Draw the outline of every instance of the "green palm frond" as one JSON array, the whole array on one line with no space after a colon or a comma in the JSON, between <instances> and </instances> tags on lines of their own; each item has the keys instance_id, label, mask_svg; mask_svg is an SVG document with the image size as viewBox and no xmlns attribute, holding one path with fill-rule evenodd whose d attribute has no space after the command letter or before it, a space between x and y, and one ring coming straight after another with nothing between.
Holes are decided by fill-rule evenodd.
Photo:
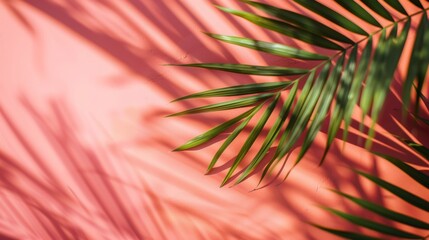
<instances>
[{"instance_id":1,"label":"green palm frond","mask_svg":"<svg viewBox=\"0 0 429 240\"><path fill-rule=\"evenodd\" d=\"M222 11L241 18L265 29L276 32L298 41L304 42L318 48L327 49L330 54L321 54L280 43L262 41L245 37L206 33L210 37L223 42L278 56L317 63L315 67L293 68L286 66L257 66L245 64L219 63L203 63L183 64L179 66L204 68L243 74L270 76L287 76L293 80L286 80L228 87L196 93L176 99L176 101L190 99L216 97L235 97L236 99L182 111L171 116L226 110L249 107L253 108L193 139L175 150L184 150L196 147L231 129L233 129L210 163L208 170L212 169L222 154L230 145L258 112L260 117L248 136L222 183L229 182L244 158L249 157L250 161L235 183L241 182L253 173L256 168L262 164L263 171L261 180L289 153L297 146L299 139L304 140L294 166L300 162L311 147L316 136L325 122L329 122L327 143L321 160L321 164L344 121L343 139L347 140L352 113L357 104L362 110L362 122L365 116L371 117L372 121L367 133L366 147L370 149L375 133L374 129L388 93L396 70L401 59L404 47L409 41L413 47L410 57L402 94L404 101L404 112L407 112L412 102L416 113L420 102L420 97L429 62L429 35L428 10L418 0L410 1L414 6L408 10L409 4L403 4L396 0L377 1L373 0L363 1L339 0L325 5L313 0L294 0L302 10L312 12L318 16L312 19L304 14L253 1L241 0L246 4L266 14L263 16L253 13L222 7L217 7ZM338 13L331 8L332 4L337 4L352 15L376 27L372 32L362 28L358 22ZM271 118L276 119L274 125L270 126L268 135L264 138L261 146L254 146L255 141L260 137L263 128L268 128L267 121ZM333 28L320 23L319 18L329 20ZM247 155L252 147L258 149L256 155L252 157ZM286 98L280 112L272 111ZM419 21L417 29L410 28L412 21ZM379 18L390 21L387 25L380 25ZM415 38L409 38L410 31L415 31ZM417 92L417 99L413 99L413 91ZM297 85L304 87L297 93ZM274 154L267 154L274 147ZM365 129L361 122L360 130Z\"/></svg>"},{"instance_id":2,"label":"green palm frond","mask_svg":"<svg viewBox=\"0 0 429 240\"><path fill-rule=\"evenodd\" d=\"M427 239L429 231L429 222L425 219L418 219L411 215L399 212L371 202L361 198L355 197L341 191L331 190L335 193L359 206L361 209L369 211L385 219L402 224L407 225L413 228L427 230L426 236L418 235L412 232L402 230L398 228L382 224L360 216L343 212L330 208L322 206L321 208L350 222L358 226L364 227L380 233L396 237L395 239ZM423 210L429 213L429 201L396 185L388 182L373 175L359 171L355 171L361 176L371 181L379 187L384 189L395 195L399 199L408 203L415 207ZM389 155L378 153L373 153L386 160L401 170L417 184L419 184L427 190L429 189L429 176L401 160ZM349 239L376 239L371 236L364 236L367 238L359 238L358 233L348 232L338 229L329 228L321 225L311 224L315 227L335 235ZM414 148L417 144L410 141L405 141L416 153L421 154L421 148L428 149L418 144L418 148ZM428 193L419 192L419 195L424 196ZM428 155L422 154L422 156L428 159Z\"/></svg>"}]
</instances>

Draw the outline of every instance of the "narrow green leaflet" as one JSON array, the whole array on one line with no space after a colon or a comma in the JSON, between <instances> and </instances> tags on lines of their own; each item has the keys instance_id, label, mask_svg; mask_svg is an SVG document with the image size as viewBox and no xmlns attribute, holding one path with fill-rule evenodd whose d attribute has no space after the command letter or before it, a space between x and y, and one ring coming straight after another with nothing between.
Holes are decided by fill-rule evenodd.
<instances>
[{"instance_id":1,"label":"narrow green leaflet","mask_svg":"<svg viewBox=\"0 0 429 240\"><path fill-rule=\"evenodd\" d=\"M418 0L410 0L410 2L414 4L416 6L422 9L423 9L423 6L422 6L420 1Z\"/></svg>"},{"instance_id":2,"label":"narrow green leaflet","mask_svg":"<svg viewBox=\"0 0 429 240\"><path fill-rule=\"evenodd\" d=\"M416 120L417 119L422 122L428 125L429 125L429 119L426 119L419 116L416 116Z\"/></svg>"},{"instance_id":3,"label":"narrow green leaflet","mask_svg":"<svg viewBox=\"0 0 429 240\"><path fill-rule=\"evenodd\" d=\"M194 114L207 112L220 111L233 109L251 106L257 103L267 99L274 96L274 93L265 93L267 94L263 94L255 96L246 97L239 99L209 105L195 108L187 110L177 113L169 115L168 116L168 117L185 115L190 114Z\"/></svg>"},{"instance_id":4,"label":"narrow green leaflet","mask_svg":"<svg viewBox=\"0 0 429 240\"><path fill-rule=\"evenodd\" d=\"M218 150L211 161L206 172L210 172L215 165L222 154L226 149L235 139L242 131L257 112L261 109L264 104L262 103L253 109L250 115L231 133Z\"/></svg>"},{"instance_id":5,"label":"narrow green leaflet","mask_svg":"<svg viewBox=\"0 0 429 240\"><path fill-rule=\"evenodd\" d=\"M255 7L271 15L272 16L292 24L304 30L326 37L342 42L351 44L355 43L351 39L347 37L335 30L321 23L303 15L287 10L278 8L270 5L265 4L252 1L242 0L250 5Z\"/></svg>"},{"instance_id":6,"label":"narrow green leaflet","mask_svg":"<svg viewBox=\"0 0 429 240\"><path fill-rule=\"evenodd\" d=\"M387 3L393 8L399 12L405 15L408 15L406 11L402 5L398 0L385 0L386 4Z\"/></svg>"},{"instance_id":7,"label":"narrow green leaflet","mask_svg":"<svg viewBox=\"0 0 429 240\"><path fill-rule=\"evenodd\" d=\"M313 121L310 125L299 154L295 162L294 166L296 166L301 160L312 144L324 121L327 113L329 109L339 82L341 78L344 64L345 54L342 54L338 60L334 69L330 75L323 89L320 97L318 100L318 107L315 113ZM289 172L294 168L292 167Z\"/></svg>"},{"instance_id":8,"label":"narrow green leaflet","mask_svg":"<svg viewBox=\"0 0 429 240\"><path fill-rule=\"evenodd\" d=\"M325 69L329 69L329 65L327 65L315 82L308 94L308 96L304 96L304 101L301 106L297 104L292 115L290 120L282 137L280 141L279 146L275 155L276 158L281 158L285 156L292 148L294 146L298 139L305 130L307 125L322 94L324 85L328 81L327 79L328 71Z\"/></svg>"},{"instance_id":9,"label":"narrow green leaflet","mask_svg":"<svg viewBox=\"0 0 429 240\"><path fill-rule=\"evenodd\" d=\"M330 63L324 65L324 67L318 77L315 80L315 72L313 71L309 76L296 103L289 121L286 125L286 128L280 139L280 141L273 157L265 167L259 182L260 183L268 172L276 166L282 157L286 155L289 150L291 149L298 139L299 135L303 133L310 118L313 110L316 105L318 97L328 76L331 65ZM314 79L315 83L313 85Z\"/></svg>"},{"instance_id":10,"label":"narrow green leaflet","mask_svg":"<svg viewBox=\"0 0 429 240\"><path fill-rule=\"evenodd\" d=\"M351 53L346 67L341 77L340 85L337 93L337 97L336 102L333 113L332 113L328 130L328 137L325 149L320 164L322 164L339 129L341 123L344 118L344 115L347 110L346 108L349 100L349 96L352 85L355 70L358 47L357 44L353 49ZM359 95L359 91L352 94ZM354 104L348 107L354 108Z\"/></svg>"},{"instance_id":11,"label":"narrow green leaflet","mask_svg":"<svg viewBox=\"0 0 429 240\"><path fill-rule=\"evenodd\" d=\"M278 66L260 66L241 64L236 64L214 63L195 63L191 64L185 64L177 65L175 66L194 67L201 68L218 70L236 73L243 74L255 75L270 76L284 76L299 75L307 73L309 71L306 69L290 68Z\"/></svg>"},{"instance_id":12,"label":"narrow green leaflet","mask_svg":"<svg viewBox=\"0 0 429 240\"><path fill-rule=\"evenodd\" d=\"M251 13L221 7L217 7L221 10L243 18L251 22L264 28L272 30L293 38L324 48L336 50L341 50L344 48L339 45L325 38L319 36L310 32L303 30L292 25L284 22L272 19L259 16Z\"/></svg>"},{"instance_id":13,"label":"narrow green leaflet","mask_svg":"<svg viewBox=\"0 0 429 240\"><path fill-rule=\"evenodd\" d=\"M379 178L366 173L360 171L356 171L358 174L370 180L379 186L387 190L405 201L415 206L416 207L426 211L429 212L429 203L427 200L423 199L418 196L394 185Z\"/></svg>"},{"instance_id":14,"label":"narrow green leaflet","mask_svg":"<svg viewBox=\"0 0 429 240\"><path fill-rule=\"evenodd\" d=\"M256 50L264 52L283 57L300 59L305 60L325 60L329 58L329 57L322 55L295 48L281 44L261 41L240 37L222 35L206 33L209 36L218 40Z\"/></svg>"},{"instance_id":15,"label":"narrow green leaflet","mask_svg":"<svg viewBox=\"0 0 429 240\"><path fill-rule=\"evenodd\" d=\"M295 84L291 90L286 101L285 102L277 119L273 126L271 128L260 149L249 165L242 174L236 182L236 184L241 182L249 176L249 175L263 159L266 155L269 149L273 144L275 140L279 134L282 127L288 115L297 91L298 84Z\"/></svg>"},{"instance_id":16,"label":"narrow green leaflet","mask_svg":"<svg viewBox=\"0 0 429 240\"><path fill-rule=\"evenodd\" d=\"M296 120L299 113L304 105L305 101L309 94L314 82L315 78L315 71L312 71L310 75L308 76L304 86L302 89L301 93L298 98L297 102L293 110L292 116L291 116L286 128L285 132L282 133L280 141L278 146L281 146L285 144L288 133L291 131L293 125ZM261 177L258 186L271 168L277 166L275 165L279 162L277 158L279 151L279 147L276 148L276 153L274 156L265 167ZM330 64L326 64L322 71L322 75L326 78L329 72Z\"/></svg>"},{"instance_id":17,"label":"narrow green leaflet","mask_svg":"<svg viewBox=\"0 0 429 240\"><path fill-rule=\"evenodd\" d=\"M390 14L378 1L370 0L361 0L362 2L372 10L384 18L388 20L393 22L394 20Z\"/></svg>"},{"instance_id":18,"label":"narrow green leaflet","mask_svg":"<svg viewBox=\"0 0 429 240\"><path fill-rule=\"evenodd\" d=\"M323 209L348 221L360 226L382 233L393 236L401 238L416 239L423 239L423 237L418 235L413 234L402 230L372 221L368 219L362 218L358 216L350 214L330 208L326 207L320 207Z\"/></svg>"},{"instance_id":19,"label":"narrow green leaflet","mask_svg":"<svg viewBox=\"0 0 429 240\"><path fill-rule=\"evenodd\" d=\"M386 208L380 205L378 205L363 199L354 197L345 193L338 191L334 190L330 190L333 192L339 195L348 199L358 205L366 209L375 213L388 219L408 225L414 227L424 229L429 229L429 223L424 222L420 220L409 216Z\"/></svg>"},{"instance_id":20,"label":"narrow green leaflet","mask_svg":"<svg viewBox=\"0 0 429 240\"><path fill-rule=\"evenodd\" d=\"M296 2L306 8L338 25L352 32L362 35L369 36L367 35L369 34L356 24L346 18L342 15L314 0L293 0Z\"/></svg>"},{"instance_id":21,"label":"narrow green leaflet","mask_svg":"<svg viewBox=\"0 0 429 240\"><path fill-rule=\"evenodd\" d=\"M387 57L385 60L385 67L382 73L381 78L376 81L375 90L373 98L373 102L371 115L372 121L371 128L370 126L368 133L368 137L365 146L368 150L370 147L373 139L375 135L375 125L378 121L379 116L383 106L396 70L406 41L411 24L411 21L407 21L400 35L396 38L396 25L394 26L390 35L388 39L388 52Z\"/></svg>"},{"instance_id":22,"label":"narrow green leaflet","mask_svg":"<svg viewBox=\"0 0 429 240\"><path fill-rule=\"evenodd\" d=\"M416 90L418 99L416 102L414 110L414 114L417 115L419 111L420 101L420 99L424 99L422 97L423 85L425 84L426 80L426 74L428 70L429 66L429 47L425 44L424 44L421 50L420 51L419 62L418 64L420 65L417 73L417 85ZM423 42L424 43L429 43L429 25L426 12L425 11L422 17L422 21L423 21L425 26Z\"/></svg>"},{"instance_id":23,"label":"narrow green leaflet","mask_svg":"<svg viewBox=\"0 0 429 240\"><path fill-rule=\"evenodd\" d=\"M277 102L280 97L280 93L278 93L275 98L270 105L269 105L260 119L249 135L243 146L237 156L225 177L221 185L222 186L224 186L230 178L233 173L248 152L251 147L259 135L266 123L271 114L276 106Z\"/></svg>"},{"instance_id":24,"label":"narrow green leaflet","mask_svg":"<svg viewBox=\"0 0 429 240\"><path fill-rule=\"evenodd\" d=\"M238 96L243 95L260 93L267 92L284 89L288 87L294 83L293 81L284 81L280 82L270 82L264 83L248 84L222 88L205 91L181 97L173 101L178 101L187 99L196 98L220 97L233 96Z\"/></svg>"},{"instance_id":25,"label":"narrow green leaflet","mask_svg":"<svg viewBox=\"0 0 429 240\"><path fill-rule=\"evenodd\" d=\"M181 146L175 149L174 151L181 151L193 148L199 146L204 143L205 143L214 138L232 126L240 121L244 118L248 116L253 112L256 107L255 107L232 119L223 123L196 137L188 141L188 142Z\"/></svg>"},{"instance_id":26,"label":"narrow green leaflet","mask_svg":"<svg viewBox=\"0 0 429 240\"><path fill-rule=\"evenodd\" d=\"M429 161L429 148L426 147L420 144L416 143L412 141L407 140L403 140L408 146L418 153L428 161Z\"/></svg>"},{"instance_id":27,"label":"narrow green leaflet","mask_svg":"<svg viewBox=\"0 0 429 240\"><path fill-rule=\"evenodd\" d=\"M360 101L360 106L362 110L362 116L360 126L360 130L363 131L363 124L365 115L367 115L371 107L375 90L376 83L381 77L382 71L383 71L388 52L388 46L386 38L386 31L384 28L374 53L373 59L369 69L368 75L366 79L366 84L364 89L363 89Z\"/></svg>"},{"instance_id":28,"label":"narrow green leaflet","mask_svg":"<svg viewBox=\"0 0 429 240\"><path fill-rule=\"evenodd\" d=\"M335 0L335 1L348 11L361 19L377 27L381 28L382 26L374 17L358 4L353 0Z\"/></svg>"},{"instance_id":29,"label":"narrow green leaflet","mask_svg":"<svg viewBox=\"0 0 429 240\"><path fill-rule=\"evenodd\" d=\"M388 155L375 152L372 152L376 155L381 157L385 159L400 169L405 173L423 186L429 189L429 177L425 174L419 171L411 166L400 160Z\"/></svg>"},{"instance_id":30,"label":"narrow green leaflet","mask_svg":"<svg viewBox=\"0 0 429 240\"><path fill-rule=\"evenodd\" d=\"M353 110L358 100L360 93L360 89L362 88L362 84L367 74L369 68L369 64L371 59L372 47L373 42L372 41L372 37L370 37L361 55L358 67L354 75L354 76L350 92L349 93L344 115L344 127L343 138L344 142L347 139L348 131L351 122L351 118Z\"/></svg>"},{"instance_id":31,"label":"narrow green leaflet","mask_svg":"<svg viewBox=\"0 0 429 240\"><path fill-rule=\"evenodd\" d=\"M330 233L337 236L351 240L382 240L382 239L369 236L363 234L339 230L325 227L317 224L311 223L309 223L313 226L317 228Z\"/></svg>"}]
</instances>

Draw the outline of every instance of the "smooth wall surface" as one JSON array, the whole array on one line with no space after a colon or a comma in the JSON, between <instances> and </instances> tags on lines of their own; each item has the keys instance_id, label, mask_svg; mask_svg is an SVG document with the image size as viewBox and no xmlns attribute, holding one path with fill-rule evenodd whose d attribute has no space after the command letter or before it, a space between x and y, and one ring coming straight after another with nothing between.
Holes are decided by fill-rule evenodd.
<instances>
[{"instance_id":1,"label":"smooth wall surface","mask_svg":"<svg viewBox=\"0 0 429 240\"><path fill-rule=\"evenodd\" d=\"M216 114L175 118L164 118L169 114L211 102L207 100L170 103L175 98L198 91L244 83L262 82L268 79L211 71L163 66L167 63L214 62L238 62L250 64L298 65L302 64L217 42L202 33L207 32L244 36L305 46L221 12L214 5L251 10L237 1L220 0L1 0L0 6L0 236L21 239L277 239L311 240L334 238L304 223L311 221L350 229L354 227L323 212L316 206L321 204L358 213L356 206L333 195L325 188L337 188L423 218L428 216L402 202L391 201L391 196L358 177L347 168L351 165L378 175L417 192L421 190L391 166L374 158L359 146L357 130L351 129L352 144L343 145L341 141L336 142L322 168L317 165L327 136L322 133L306 158L282 185L281 177L260 190L252 191L259 181L259 173L238 186L218 188L230 161L240 149L236 144L225 153L220 164L208 175L203 174L220 142L215 142L203 148L186 152L171 152L175 147L234 115ZM428 129L399 123L400 107L397 94L392 94L378 130L379 134L374 146L376 150L394 153L423 168L428 168L386 133L386 129L406 136L413 132L420 142ZM298 7L289 1L264 1L293 9ZM399 69L396 78L402 77L406 69ZM367 212L362 214L381 221Z\"/></svg>"}]
</instances>

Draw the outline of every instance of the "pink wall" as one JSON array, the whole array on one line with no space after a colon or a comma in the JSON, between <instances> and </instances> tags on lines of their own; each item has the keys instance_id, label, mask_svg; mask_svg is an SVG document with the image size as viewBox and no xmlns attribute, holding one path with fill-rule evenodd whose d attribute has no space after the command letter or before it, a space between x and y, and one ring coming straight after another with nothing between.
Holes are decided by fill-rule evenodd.
<instances>
[{"instance_id":1,"label":"pink wall","mask_svg":"<svg viewBox=\"0 0 429 240\"><path fill-rule=\"evenodd\" d=\"M202 70L166 67L161 64L212 61L245 62L251 64L279 63L283 59L267 56L214 41L203 35L202 31L258 37L263 40L286 41L278 35L262 30L217 11L212 4L247 9L241 4L226 0L189 0L169 1L131 0L115 1L17 0L0 2L0 166L0 236L9 236L21 239L63 239L67 238L104 239L290 239L298 240L328 239L327 235L306 225L305 221L321 222L334 226L353 227L322 212L315 206L323 204L353 211L356 207L337 198L324 188L335 187L417 215L424 214L400 202L393 202L381 196L389 195L358 178L345 167L351 165L383 176L396 183L408 184L399 172L383 162L377 162L364 150L351 143L341 152L342 143L337 141L323 167L317 165L326 135L321 134L307 158L283 185L274 184L251 193L259 178L255 176L242 184L231 188L218 188L226 167L216 168L216 174L204 175L205 169L219 144L214 144L200 150L177 153L170 150L228 117L223 114L173 118L163 118L168 114L197 105L203 102L169 103L176 98L192 92L241 83L260 82L266 79ZM388 113L398 117L398 102L393 95L378 131L382 134L385 129L393 128L403 134L410 129L402 131ZM399 150L398 156L411 156L390 137L381 135L374 148L381 151ZM238 150L237 145L225 153L223 162L230 160ZM421 191L417 186L406 186L414 191ZM352 139L358 133L352 129Z\"/></svg>"}]
</instances>

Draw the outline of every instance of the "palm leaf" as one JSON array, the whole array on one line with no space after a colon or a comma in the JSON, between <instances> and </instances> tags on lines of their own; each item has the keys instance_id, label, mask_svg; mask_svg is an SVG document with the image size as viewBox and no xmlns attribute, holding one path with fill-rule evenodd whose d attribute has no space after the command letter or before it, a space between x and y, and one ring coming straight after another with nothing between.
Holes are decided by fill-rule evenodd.
<instances>
[{"instance_id":1,"label":"palm leaf","mask_svg":"<svg viewBox=\"0 0 429 240\"><path fill-rule=\"evenodd\" d=\"M322 158L321 163L322 164L331 145L337 133L340 128L340 124L345 117L346 112L352 112L354 105L349 105L347 104L349 100L350 92L352 89L353 74L355 71L357 54L358 48L354 47L351 54L350 54L348 63L346 67L345 71L342 76L340 86L337 94L337 98L335 107L331 117L330 124L328 131L328 137L327 142L324 153ZM358 93L358 90L354 89L353 90Z\"/></svg>"},{"instance_id":2,"label":"palm leaf","mask_svg":"<svg viewBox=\"0 0 429 240\"><path fill-rule=\"evenodd\" d=\"M177 65L175 66L193 67L211 69L224 71L242 74L254 75L271 76L284 76L299 75L304 74L308 72L308 70L304 69L291 68L276 66L260 66L240 64L234 64L212 63L197 63L193 64L187 64Z\"/></svg>"},{"instance_id":3,"label":"palm leaf","mask_svg":"<svg viewBox=\"0 0 429 240\"><path fill-rule=\"evenodd\" d=\"M419 183L423 186L429 189L429 177L425 174L419 171L402 161L398 159L388 155L380 153L374 152L374 154L385 159L400 169L418 183Z\"/></svg>"},{"instance_id":4,"label":"palm leaf","mask_svg":"<svg viewBox=\"0 0 429 240\"><path fill-rule=\"evenodd\" d=\"M325 210L346 220L356 225L364 227L378 232L397 237L397 238L416 239L423 239L423 236L416 235L399 229L382 224L375 222L374 221L357 216L333 209L331 208L323 207L321 208Z\"/></svg>"},{"instance_id":5,"label":"palm leaf","mask_svg":"<svg viewBox=\"0 0 429 240\"><path fill-rule=\"evenodd\" d=\"M386 0L384 1L388 4L393 8L399 12L405 15L408 15L407 12L402 5L398 0Z\"/></svg>"},{"instance_id":6,"label":"palm leaf","mask_svg":"<svg viewBox=\"0 0 429 240\"><path fill-rule=\"evenodd\" d=\"M294 165L298 164L310 147L314 140L324 120L329 109L337 87L340 81L344 62L344 55L342 55L338 61L337 65L328 79L322 91L318 108L317 108L315 116L312 122L309 126L309 129L305 138L298 156L296 161Z\"/></svg>"},{"instance_id":7,"label":"palm leaf","mask_svg":"<svg viewBox=\"0 0 429 240\"><path fill-rule=\"evenodd\" d=\"M377 27L381 28L382 26L374 17L358 4L355 1L351 0L335 0L336 2L346 9L351 13L363 20Z\"/></svg>"},{"instance_id":8,"label":"palm leaf","mask_svg":"<svg viewBox=\"0 0 429 240\"><path fill-rule=\"evenodd\" d=\"M337 50L342 50L343 48L339 45L323 37L306 30L303 30L285 22L280 21L273 19L263 17L250 13L231 9L227 8L219 7L218 8L226 12L243 18L251 22L264 28L272 30L285 35L320 47Z\"/></svg>"},{"instance_id":9,"label":"palm leaf","mask_svg":"<svg viewBox=\"0 0 429 240\"><path fill-rule=\"evenodd\" d=\"M378 1L368 0L361 0L362 2L372 10L377 13L377 14L390 21L394 21L394 20L390 14Z\"/></svg>"},{"instance_id":10,"label":"palm leaf","mask_svg":"<svg viewBox=\"0 0 429 240\"><path fill-rule=\"evenodd\" d=\"M173 101L179 101L187 99L196 98L222 97L232 96L236 96L268 92L279 90L286 88L295 83L291 81L285 81L283 82L277 82L261 83L241 85L230 87L222 88L211 90L206 91L182 97Z\"/></svg>"},{"instance_id":11,"label":"palm leaf","mask_svg":"<svg viewBox=\"0 0 429 240\"><path fill-rule=\"evenodd\" d=\"M404 144L405 143L412 149L424 158L429 162L429 148L426 147L422 145L409 140L403 140ZM428 124L429 126L429 123Z\"/></svg>"},{"instance_id":12,"label":"palm leaf","mask_svg":"<svg viewBox=\"0 0 429 240\"><path fill-rule=\"evenodd\" d=\"M356 171L358 174L364 177L390 192L407 202L421 209L429 212L429 202L426 200L402 188L392 184L382 179L377 177L360 171Z\"/></svg>"},{"instance_id":13,"label":"palm leaf","mask_svg":"<svg viewBox=\"0 0 429 240\"><path fill-rule=\"evenodd\" d=\"M368 35L368 33L356 24L342 15L316 1L308 0L295 0L295 2L323 17L352 32L362 35Z\"/></svg>"},{"instance_id":14,"label":"palm leaf","mask_svg":"<svg viewBox=\"0 0 429 240\"><path fill-rule=\"evenodd\" d=\"M241 132L247 125L255 114L262 108L263 104L258 105L260 106L255 107L251 113L246 119L246 120L241 123L228 137L222 145L218 150L214 156L211 162L208 167L207 172L209 172L215 165L221 155L226 149L234 140Z\"/></svg>"},{"instance_id":15,"label":"palm leaf","mask_svg":"<svg viewBox=\"0 0 429 240\"><path fill-rule=\"evenodd\" d=\"M283 57L300 59L305 60L324 60L329 59L329 57L322 55L314 53L277 43L273 43L261 41L256 40L247 38L232 36L228 36L216 34L206 33L209 36L218 40L248 48L264 52Z\"/></svg>"},{"instance_id":16,"label":"palm leaf","mask_svg":"<svg viewBox=\"0 0 429 240\"><path fill-rule=\"evenodd\" d=\"M429 223L422 221L411 216L406 215L389 209L382 206L360 198L354 197L345 193L335 190L331 190L335 193L339 195L348 199L361 207L371 211L381 216L397 222L398 222L414 227L424 229L429 229Z\"/></svg>"},{"instance_id":17,"label":"palm leaf","mask_svg":"<svg viewBox=\"0 0 429 240\"><path fill-rule=\"evenodd\" d=\"M295 26L303 30L308 29L316 30L313 33L342 42L351 44L355 43L351 39L335 30L325 25L324 25L317 21L305 16L293 12L288 10L275 7L269 5L256 2L243 0L243 2L248 3L248 4L257 8L267 13L272 16L282 20Z\"/></svg>"},{"instance_id":18,"label":"palm leaf","mask_svg":"<svg viewBox=\"0 0 429 240\"><path fill-rule=\"evenodd\" d=\"M343 192L335 190L330 190L339 195L347 199L362 208L370 211L388 220L401 223L416 228L429 230L429 221L417 219L413 216L402 213L371 202L361 198L355 197ZM357 215L346 213L327 207L321 207L324 209L335 215L336 215L349 221L356 225L371 229L378 232L397 237L399 239L426 239L427 237L417 235L410 232L406 232L400 229L381 224L361 217ZM355 171L360 175L376 184L378 186L394 194L399 198L407 202L413 206L429 212L429 202L422 198L398 186L388 182L373 175L359 171ZM392 164L397 168L410 177L414 181L429 189L429 176L420 171L403 161L388 155L380 153L373 153ZM343 237L351 236L353 235L340 235L336 233L346 232L345 231L317 225L316 227L324 231ZM350 234L357 234L359 233L347 232ZM417 152L419 150L413 149Z\"/></svg>"},{"instance_id":19,"label":"palm leaf","mask_svg":"<svg viewBox=\"0 0 429 240\"><path fill-rule=\"evenodd\" d=\"M265 111L263 115L251 132L248 137L233 163L233 164L224 179L221 185L222 186L226 184L226 183L234 172L238 165L243 159L248 152L265 125L267 121L274 109L281 94L277 94L274 100L268 107Z\"/></svg>"},{"instance_id":20,"label":"palm leaf","mask_svg":"<svg viewBox=\"0 0 429 240\"><path fill-rule=\"evenodd\" d=\"M255 107L238 116L234 118L211 129L205 133L198 136L188 141L188 142L181 146L175 149L174 151L181 151L189 149L194 148L203 144L214 138L228 129L232 126L240 121L244 118L248 117L251 113L255 112Z\"/></svg>"},{"instance_id":21,"label":"palm leaf","mask_svg":"<svg viewBox=\"0 0 429 240\"><path fill-rule=\"evenodd\" d=\"M222 7L217 7L223 11L243 19L269 31L273 31L314 46L334 50L331 54L325 55L275 42L269 42L238 36L231 36L207 33L211 37L217 40L258 51L287 58L293 58L308 61L320 61L315 67L292 68L288 66L257 66L241 64L219 63L201 63L185 64L180 66L205 68L252 75L279 76L292 76L290 81L247 84L205 91L182 97L177 100L207 97L238 97L244 95L251 95L228 101L182 111L171 116L226 110L254 106L266 101L269 107L261 114L257 125L247 137L232 166L228 171L222 185L228 182L251 148L256 148L257 152L238 179L237 183L247 178L259 165L263 164L261 181L288 154L297 147L302 137L304 142L294 165L298 164L305 156L326 119L330 116L328 130L328 140L321 160L322 164L344 120L343 140L347 140L348 130L355 105L359 105L362 110L362 118L360 130L364 131L363 118L369 116L372 120L367 133L368 137L365 146L370 149L375 133L375 128L391 85L393 77L401 59L404 47L409 41L414 43L405 85L403 92L405 107L411 104L411 92L414 85L419 94L422 90L429 61L429 45L423 43L429 41L427 11L418 1L410 1L421 9L413 12L396 0L386 0L383 4L378 1L349 1L337 0L331 4L339 5L356 17L378 28L372 32L368 32L362 28L360 23L336 12L327 4L310 0L294 0L303 11L302 13L275 6L248 0L240 0L246 4L263 12L269 17L258 15L254 13ZM227 138L213 158L208 169L212 169L222 154L247 125L250 119L257 113L253 112L242 119L242 123ZM260 146L253 146L265 126L267 120L274 112L271 108L277 106L277 100L290 93L267 136ZM193 140L199 142L226 131L229 127L240 121L231 118L214 130ZM409 38L409 32L414 31L411 27L411 21L417 18L421 16L415 38ZM377 20L377 16L387 19L392 22L384 27ZM333 23L329 27L319 22L318 18L325 18ZM391 11L397 11L406 17L395 19ZM274 153L266 162L262 161L273 147ZM314 18L307 17L305 11L310 11L318 16ZM304 87L299 93L295 87L299 85ZM351 34L355 34L358 40L352 40ZM292 90L287 89L291 84L295 84Z\"/></svg>"},{"instance_id":22,"label":"palm leaf","mask_svg":"<svg viewBox=\"0 0 429 240\"><path fill-rule=\"evenodd\" d=\"M415 79L418 78L418 89L420 89L423 84L424 80L424 75L423 74L427 69L429 62L429 52L426 48L424 43L429 41L429 21L426 12L424 12L421 19L420 23L416 31L416 35L410 61L414 63L409 65L402 92L403 106L404 113L407 111L411 101L411 92L413 84ZM416 114L419 107L419 102L418 99L415 103L415 112Z\"/></svg>"},{"instance_id":23,"label":"palm leaf","mask_svg":"<svg viewBox=\"0 0 429 240\"><path fill-rule=\"evenodd\" d=\"M290 110L297 90L297 83L289 94L289 95L283 106L278 118L274 124L271 128L266 138L259 151L237 181L237 184L244 180L255 168L262 160L274 142L276 138L279 134L282 126L283 125Z\"/></svg>"},{"instance_id":24,"label":"palm leaf","mask_svg":"<svg viewBox=\"0 0 429 240\"><path fill-rule=\"evenodd\" d=\"M347 239L354 240L382 240L381 238L377 238L369 236L359 233L352 232L339 230L331 228L328 228L317 224L311 223L311 225L317 228L330 233L337 236Z\"/></svg>"},{"instance_id":25,"label":"palm leaf","mask_svg":"<svg viewBox=\"0 0 429 240\"><path fill-rule=\"evenodd\" d=\"M228 101L221 103L213 104L205 106L195 108L187 110L177 113L169 115L168 117L177 116L200 113L218 111L227 110L246 107L254 105L257 103L272 97L275 95L272 93L266 93L261 95L246 97L239 99Z\"/></svg>"}]
</instances>

